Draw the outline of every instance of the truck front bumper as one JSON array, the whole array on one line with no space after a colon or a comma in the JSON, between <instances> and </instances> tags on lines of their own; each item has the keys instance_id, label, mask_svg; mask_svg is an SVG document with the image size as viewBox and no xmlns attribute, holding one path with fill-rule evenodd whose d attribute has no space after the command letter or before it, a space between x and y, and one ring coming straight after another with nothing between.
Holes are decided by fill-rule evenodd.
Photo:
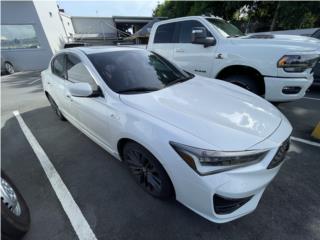
<instances>
[{"instance_id":1,"label":"truck front bumper","mask_svg":"<svg viewBox=\"0 0 320 240\"><path fill-rule=\"evenodd\" d=\"M268 77L264 77L265 85L265 99L269 101L279 102L283 102L296 100L301 98L304 97L306 91L311 85L313 81L313 77L308 78L310 79L304 78L288 78Z\"/></svg>"}]
</instances>

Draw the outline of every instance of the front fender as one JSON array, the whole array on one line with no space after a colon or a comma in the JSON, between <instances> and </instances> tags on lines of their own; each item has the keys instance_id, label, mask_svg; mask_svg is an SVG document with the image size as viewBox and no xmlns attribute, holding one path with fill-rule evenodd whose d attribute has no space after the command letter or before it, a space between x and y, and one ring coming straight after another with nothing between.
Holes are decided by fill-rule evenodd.
<instances>
[{"instance_id":1,"label":"front fender","mask_svg":"<svg viewBox=\"0 0 320 240\"><path fill-rule=\"evenodd\" d=\"M217 59L215 66L215 72L214 76L216 77L221 71L227 67L237 65L249 67L256 69L261 75L266 76L277 76L277 60L283 55L281 51L276 51L270 47L263 48L260 46L249 46L237 44L228 44L222 47L219 51L222 55L222 59Z\"/></svg>"}]
</instances>

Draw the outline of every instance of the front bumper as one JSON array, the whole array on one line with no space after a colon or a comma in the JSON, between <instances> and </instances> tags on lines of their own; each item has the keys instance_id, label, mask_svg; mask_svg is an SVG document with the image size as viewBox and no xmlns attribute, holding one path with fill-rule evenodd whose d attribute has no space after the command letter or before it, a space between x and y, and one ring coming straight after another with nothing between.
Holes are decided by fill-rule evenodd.
<instances>
[{"instance_id":1,"label":"front bumper","mask_svg":"<svg viewBox=\"0 0 320 240\"><path fill-rule=\"evenodd\" d=\"M299 99L303 97L304 97L306 90L309 88L313 81L313 78L311 74L310 78L288 78L268 77L264 77L265 87L265 99L269 101L280 102L291 101ZM300 89L297 93L285 93L284 94L283 89L289 87L296 87Z\"/></svg>"},{"instance_id":2,"label":"front bumper","mask_svg":"<svg viewBox=\"0 0 320 240\"><path fill-rule=\"evenodd\" d=\"M279 171L281 164L275 168L267 170L267 166L275 153L276 149L271 151L265 159L258 164L243 168L204 177L202 186L189 183L188 184L190 191L192 188L192 194L191 199L186 200L191 203L186 203L184 198L181 202L183 203L192 210L198 213L198 214L211 221L219 223L229 222L250 213L255 210L267 185L269 184ZM250 200L240 207L230 213L222 214L218 214L215 209L214 202L214 197L216 194L225 198L234 199L242 199L250 197Z\"/></svg>"},{"instance_id":3,"label":"front bumper","mask_svg":"<svg viewBox=\"0 0 320 240\"><path fill-rule=\"evenodd\" d=\"M250 149L265 149L269 147L270 151L262 161L256 164L241 168L206 176L199 176L189 166L187 172L183 172L189 176L175 178L174 185L176 192L176 199L192 210L210 221L218 223L222 223L231 221L241 217L254 211L265 189L281 168L282 162L270 169L268 169L279 148L291 133L292 128L289 122L284 118L277 130L269 137ZM217 196L242 202L240 205L228 212L222 214L216 211L214 198Z\"/></svg>"}]
</instances>

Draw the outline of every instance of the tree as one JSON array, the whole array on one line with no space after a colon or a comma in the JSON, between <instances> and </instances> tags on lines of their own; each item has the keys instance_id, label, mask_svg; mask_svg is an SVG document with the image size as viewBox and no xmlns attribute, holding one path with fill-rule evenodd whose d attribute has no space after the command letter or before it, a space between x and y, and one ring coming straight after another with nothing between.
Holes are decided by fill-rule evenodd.
<instances>
[{"instance_id":1,"label":"tree","mask_svg":"<svg viewBox=\"0 0 320 240\"><path fill-rule=\"evenodd\" d=\"M163 3L158 5L153 12L153 16L164 16L170 18L195 15L212 15L224 18L225 20L229 20L240 23L250 23L253 31L264 31L288 29L303 28L320 27L320 1L301 1L297 2L287 1L170 1L168 0ZM240 19L240 11L244 6L250 10L245 18Z\"/></svg>"},{"instance_id":2,"label":"tree","mask_svg":"<svg viewBox=\"0 0 320 240\"><path fill-rule=\"evenodd\" d=\"M228 20L231 20L234 12L236 11L247 2L245 1L166 1L162 4L159 4L153 12L153 16L165 16L169 18L182 17L180 16L202 15L213 15L224 18Z\"/></svg>"}]
</instances>

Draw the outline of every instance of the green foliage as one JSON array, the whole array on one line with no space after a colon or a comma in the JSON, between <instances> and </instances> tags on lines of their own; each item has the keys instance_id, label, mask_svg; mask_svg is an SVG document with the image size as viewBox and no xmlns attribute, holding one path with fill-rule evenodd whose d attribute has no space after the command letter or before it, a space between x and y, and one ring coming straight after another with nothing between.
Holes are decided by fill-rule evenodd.
<instances>
[{"instance_id":1,"label":"green foliage","mask_svg":"<svg viewBox=\"0 0 320 240\"><path fill-rule=\"evenodd\" d=\"M275 28L280 30L285 29L292 29L303 28L320 27L320 1L308 1L310 2L301 1L297 2L283 1L278 2L278 1L271 2L271 1L256 2L257 9L250 17L252 21L257 21L269 27L274 19L275 23Z\"/></svg>"},{"instance_id":2,"label":"green foliage","mask_svg":"<svg viewBox=\"0 0 320 240\"><path fill-rule=\"evenodd\" d=\"M260 31L302 28L320 27L320 1L301 1L297 2L289 1L213 1L172 1L166 0L164 3L157 6L153 13L154 16L164 16L170 18L197 15L212 15L221 17L227 20L237 21L242 23L251 24L255 30L262 30ZM240 20L240 8L245 5L247 5L252 10Z\"/></svg>"},{"instance_id":3,"label":"green foliage","mask_svg":"<svg viewBox=\"0 0 320 240\"><path fill-rule=\"evenodd\" d=\"M153 13L154 16L163 16L171 18L179 17L183 16L202 15L204 14L207 15L211 14L217 16L224 17L225 19L229 19L233 16L228 13L234 12L246 3L246 1L168 1L168 0L163 3L157 6Z\"/></svg>"}]
</instances>

